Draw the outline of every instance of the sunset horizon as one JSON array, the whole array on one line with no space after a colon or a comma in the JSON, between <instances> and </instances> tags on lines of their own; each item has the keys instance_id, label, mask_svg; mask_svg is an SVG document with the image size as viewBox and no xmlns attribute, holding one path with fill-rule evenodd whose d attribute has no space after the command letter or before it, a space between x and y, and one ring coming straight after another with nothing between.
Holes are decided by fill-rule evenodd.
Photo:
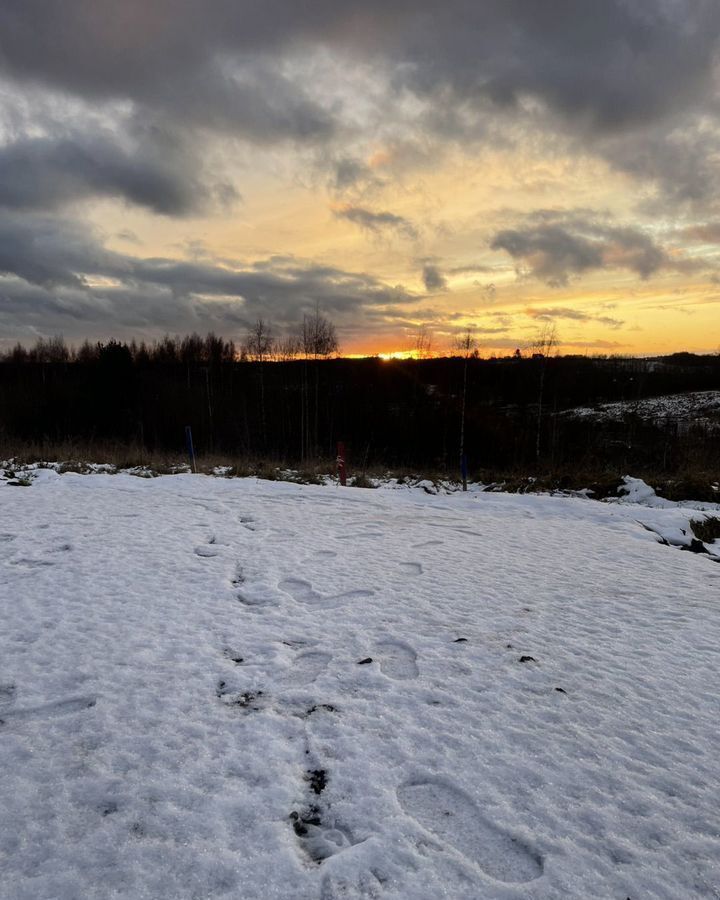
<instances>
[{"instance_id":1,"label":"sunset horizon","mask_svg":"<svg viewBox=\"0 0 720 900\"><path fill-rule=\"evenodd\" d=\"M553 322L565 352L643 355L716 352L720 275L720 124L717 80L720 15L702 2L627 4L562 3L551 13L535 2L421 4L319 3L304 9L280 2L261 7L220 1L207 9L167 0L148 5L133 3L4 6L0 12L2 103L0 111L0 351L60 333L71 343L110 339L151 341L167 333L215 332L240 343L259 317L268 320L278 336L289 335L315 307L335 324L343 353L373 355L411 351L413 332L426 327L444 350L469 328L485 355L531 346L539 329Z\"/></svg>"}]
</instances>

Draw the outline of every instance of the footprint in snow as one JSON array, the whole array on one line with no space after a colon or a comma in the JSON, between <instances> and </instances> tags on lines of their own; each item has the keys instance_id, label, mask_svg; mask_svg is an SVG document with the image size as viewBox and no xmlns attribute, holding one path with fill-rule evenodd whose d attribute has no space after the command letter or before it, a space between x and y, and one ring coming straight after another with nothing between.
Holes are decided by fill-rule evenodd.
<instances>
[{"instance_id":1,"label":"footprint in snow","mask_svg":"<svg viewBox=\"0 0 720 900\"><path fill-rule=\"evenodd\" d=\"M203 558L211 558L217 556L219 552L215 535L211 535L206 544L201 545L194 548L195 554Z\"/></svg>"},{"instance_id":2,"label":"footprint in snow","mask_svg":"<svg viewBox=\"0 0 720 900\"><path fill-rule=\"evenodd\" d=\"M407 575L419 575L423 574L423 567L421 563L409 561L400 563L400 568L403 573Z\"/></svg>"},{"instance_id":3,"label":"footprint in snow","mask_svg":"<svg viewBox=\"0 0 720 900\"><path fill-rule=\"evenodd\" d=\"M401 641L393 639L383 639L376 644L375 654L379 660L381 671L390 678L403 680L416 678L420 672L416 662L417 654L411 646Z\"/></svg>"},{"instance_id":4,"label":"footprint in snow","mask_svg":"<svg viewBox=\"0 0 720 900\"><path fill-rule=\"evenodd\" d=\"M303 850L311 860L319 865L348 848L364 842L367 838L357 839L349 829L339 822L326 810L314 803L299 811L293 811L289 817L293 828Z\"/></svg>"},{"instance_id":5,"label":"footprint in snow","mask_svg":"<svg viewBox=\"0 0 720 900\"><path fill-rule=\"evenodd\" d=\"M202 558L209 558L216 557L219 552L217 548L213 546L209 545L202 545L193 549L196 555Z\"/></svg>"},{"instance_id":6,"label":"footprint in snow","mask_svg":"<svg viewBox=\"0 0 720 900\"><path fill-rule=\"evenodd\" d=\"M404 811L437 837L452 846L489 876L499 881L514 883L525 883L537 878L543 873L543 863L541 857L522 842L485 819L472 801L459 788L437 781L429 781L406 783L397 790L398 800Z\"/></svg>"},{"instance_id":7,"label":"footprint in snow","mask_svg":"<svg viewBox=\"0 0 720 900\"><path fill-rule=\"evenodd\" d=\"M366 598L374 595L374 590L354 590L335 595L323 595L316 591L309 582L295 578L286 578L278 584L279 589L289 594L296 602L311 605L320 608L332 608L352 600Z\"/></svg>"},{"instance_id":8,"label":"footprint in snow","mask_svg":"<svg viewBox=\"0 0 720 900\"><path fill-rule=\"evenodd\" d=\"M239 602L245 606L251 608L259 608L277 606L279 605L279 599L277 595L277 591L269 585L261 583L255 583L251 584L246 584L241 591L236 592L236 597Z\"/></svg>"},{"instance_id":9,"label":"footprint in snow","mask_svg":"<svg viewBox=\"0 0 720 900\"><path fill-rule=\"evenodd\" d=\"M439 546L444 544L444 541L440 540L429 540L424 542L413 545L411 545L411 549L423 549L435 546Z\"/></svg>"},{"instance_id":10,"label":"footprint in snow","mask_svg":"<svg viewBox=\"0 0 720 900\"><path fill-rule=\"evenodd\" d=\"M327 667L333 657L329 654L321 651L309 651L296 656L290 672L287 677L287 681L292 685L304 685L314 682Z\"/></svg>"}]
</instances>

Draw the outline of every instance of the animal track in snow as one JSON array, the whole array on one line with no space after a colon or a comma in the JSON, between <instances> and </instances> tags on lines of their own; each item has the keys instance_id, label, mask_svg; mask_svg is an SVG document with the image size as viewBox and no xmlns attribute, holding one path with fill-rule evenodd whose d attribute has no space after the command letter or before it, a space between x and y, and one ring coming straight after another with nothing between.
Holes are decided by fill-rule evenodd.
<instances>
[{"instance_id":1,"label":"animal track in snow","mask_svg":"<svg viewBox=\"0 0 720 900\"><path fill-rule=\"evenodd\" d=\"M484 819L474 803L459 788L436 781L409 782L398 789L397 794L401 807L425 828L457 850L491 877L502 882L521 883L528 882L539 877L543 870L542 859L529 848L506 832Z\"/></svg>"},{"instance_id":2,"label":"animal track in snow","mask_svg":"<svg viewBox=\"0 0 720 900\"><path fill-rule=\"evenodd\" d=\"M422 564L416 562L409 561L400 563L400 568L403 573L409 575L419 575L423 574L423 569Z\"/></svg>"},{"instance_id":3,"label":"animal track in snow","mask_svg":"<svg viewBox=\"0 0 720 900\"><path fill-rule=\"evenodd\" d=\"M375 653L379 660L381 671L390 678L402 680L417 678L419 672L416 660L416 653L409 645L397 640L388 638L377 642Z\"/></svg>"},{"instance_id":4,"label":"animal track in snow","mask_svg":"<svg viewBox=\"0 0 720 900\"><path fill-rule=\"evenodd\" d=\"M313 589L310 583L301 579L293 578L286 578L278 584L279 589L289 594L297 602L307 604L321 608L331 608L354 599L366 598L374 595L375 591L362 589L350 591L335 595L323 595Z\"/></svg>"},{"instance_id":5,"label":"animal track in snow","mask_svg":"<svg viewBox=\"0 0 720 900\"><path fill-rule=\"evenodd\" d=\"M95 706L97 697L91 696L85 696L51 702L34 707L7 710L3 710L0 714L0 724L4 724L9 721L22 720L38 718L51 718L69 714Z\"/></svg>"},{"instance_id":6,"label":"animal track in snow","mask_svg":"<svg viewBox=\"0 0 720 900\"><path fill-rule=\"evenodd\" d=\"M445 543L441 540L429 540L424 542L413 545L411 545L411 549L422 549L434 546L439 546Z\"/></svg>"},{"instance_id":7,"label":"animal track in snow","mask_svg":"<svg viewBox=\"0 0 720 900\"><path fill-rule=\"evenodd\" d=\"M240 524L248 530L253 531L257 531L257 525L255 521L252 517L246 516L240 516L239 519Z\"/></svg>"}]
</instances>

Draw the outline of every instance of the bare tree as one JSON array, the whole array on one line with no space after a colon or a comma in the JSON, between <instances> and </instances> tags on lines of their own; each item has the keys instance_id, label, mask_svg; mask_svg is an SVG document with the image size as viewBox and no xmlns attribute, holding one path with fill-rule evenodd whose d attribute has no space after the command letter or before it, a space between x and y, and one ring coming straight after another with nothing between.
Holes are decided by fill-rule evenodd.
<instances>
[{"instance_id":1,"label":"bare tree","mask_svg":"<svg viewBox=\"0 0 720 900\"><path fill-rule=\"evenodd\" d=\"M554 322L548 322L539 329L532 345L532 355L539 365L539 386L535 452L536 460L539 462L541 446L541 431L543 411L545 379L547 360L556 353L559 344L559 340L556 326Z\"/></svg>"},{"instance_id":2,"label":"bare tree","mask_svg":"<svg viewBox=\"0 0 720 900\"><path fill-rule=\"evenodd\" d=\"M275 342L274 349L274 358L279 362L293 361L301 354L302 350L301 339L295 335L290 335Z\"/></svg>"},{"instance_id":3,"label":"bare tree","mask_svg":"<svg viewBox=\"0 0 720 900\"><path fill-rule=\"evenodd\" d=\"M302 347L304 356L316 360L329 357L338 351L339 346L335 327L332 322L319 312L317 305L315 311L311 316L304 315L301 334Z\"/></svg>"},{"instance_id":4,"label":"bare tree","mask_svg":"<svg viewBox=\"0 0 720 900\"><path fill-rule=\"evenodd\" d=\"M465 456L465 421L467 390L467 381L468 361L475 351L477 347L477 343L471 329L469 327L463 334L456 339L454 348L461 352L463 359L463 383L461 413L460 438L460 457L463 491L467 491L467 464Z\"/></svg>"},{"instance_id":5,"label":"bare tree","mask_svg":"<svg viewBox=\"0 0 720 900\"><path fill-rule=\"evenodd\" d=\"M305 363L303 371L303 386L301 410L301 441L303 458L310 455L310 414L308 372L308 361L313 359L315 380L314 420L312 429L313 439L313 450L316 454L318 450L319 422L319 360L325 359L338 352L339 346L335 325L321 313L317 304L314 313L303 317L299 338Z\"/></svg>"},{"instance_id":6,"label":"bare tree","mask_svg":"<svg viewBox=\"0 0 720 900\"><path fill-rule=\"evenodd\" d=\"M47 339L38 338L33 348L29 351L29 356L32 361L49 364L66 363L70 361L72 355L64 340L63 335L57 335Z\"/></svg>"},{"instance_id":7,"label":"bare tree","mask_svg":"<svg viewBox=\"0 0 720 900\"><path fill-rule=\"evenodd\" d=\"M559 344L559 339L556 324L553 322L547 322L538 330L532 343L531 348L534 357L542 357L546 358L554 355Z\"/></svg>"},{"instance_id":8,"label":"bare tree","mask_svg":"<svg viewBox=\"0 0 720 900\"><path fill-rule=\"evenodd\" d=\"M260 316L248 333L244 345L246 358L259 364L261 424L263 447L267 447L266 409L265 404L264 374L263 365L264 361L271 357L275 343L271 326Z\"/></svg>"},{"instance_id":9,"label":"bare tree","mask_svg":"<svg viewBox=\"0 0 720 900\"><path fill-rule=\"evenodd\" d=\"M423 323L414 335L413 349L417 358L422 359L426 359L431 357L434 338L433 333L427 325Z\"/></svg>"},{"instance_id":10,"label":"bare tree","mask_svg":"<svg viewBox=\"0 0 720 900\"><path fill-rule=\"evenodd\" d=\"M248 332L246 339L243 345L248 359L262 363L271 357L275 344L271 326L264 319L260 317Z\"/></svg>"}]
</instances>

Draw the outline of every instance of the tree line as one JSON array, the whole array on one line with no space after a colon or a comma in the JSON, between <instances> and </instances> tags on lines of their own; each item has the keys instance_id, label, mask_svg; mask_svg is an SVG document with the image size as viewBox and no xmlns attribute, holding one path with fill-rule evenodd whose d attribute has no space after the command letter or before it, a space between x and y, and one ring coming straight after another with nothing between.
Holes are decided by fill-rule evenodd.
<instances>
[{"instance_id":1,"label":"tree line","mask_svg":"<svg viewBox=\"0 0 720 900\"><path fill-rule=\"evenodd\" d=\"M718 434L673 429L671 423L647 423L632 415L632 403L624 421L603 423L566 417L564 411L575 406L683 391L720 389L720 358L678 354L661 361L561 356L538 352L529 357L481 359L471 344L458 347L452 357L408 360L350 359L337 357L337 338L332 323L319 314L307 318L289 349L286 338L275 342L270 326L260 319L239 346L217 335L166 337L151 343L111 341L84 344L73 351L60 338L38 340L33 347L11 349L0 357L0 446L9 447L24 442L44 449L67 441L88 446L110 442L168 453L182 453L185 425L191 425L197 451L296 464L318 457L334 459L337 441L346 442L351 466L413 467L459 475L461 456L465 452L471 476L481 470L558 471L575 467L636 469L659 463L669 471L691 465L717 465Z\"/></svg>"}]
</instances>

